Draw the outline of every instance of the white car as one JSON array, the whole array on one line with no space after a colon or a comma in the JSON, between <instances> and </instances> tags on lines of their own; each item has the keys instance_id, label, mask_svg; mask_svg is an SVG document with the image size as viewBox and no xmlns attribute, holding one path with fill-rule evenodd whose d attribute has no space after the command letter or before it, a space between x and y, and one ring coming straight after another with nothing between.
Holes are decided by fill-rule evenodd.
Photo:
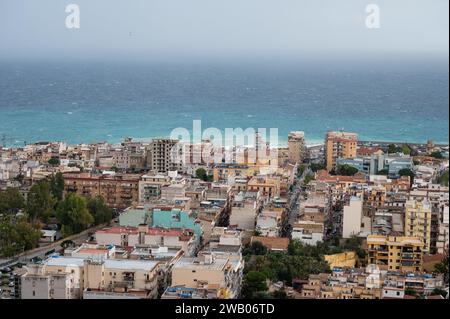
<instances>
[{"instance_id":1,"label":"white car","mask_svg":"<svg viewBox=\"0 0 450 319\"><path fill-rule=\"evenodd\" d=\"M14 287L14 282L10 282L8 286L10 287Z\"/></svg>"}]
</instances>

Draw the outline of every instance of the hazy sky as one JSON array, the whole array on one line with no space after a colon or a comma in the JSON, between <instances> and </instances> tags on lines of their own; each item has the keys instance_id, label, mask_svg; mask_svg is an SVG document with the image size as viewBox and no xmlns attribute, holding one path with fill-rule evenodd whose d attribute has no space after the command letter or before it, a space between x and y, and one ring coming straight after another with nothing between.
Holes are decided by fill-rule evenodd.
<instances>
[{"instance_id":1,"label":"hazy sky","mask_svg":"<svg viewBox=\"0 0 450 319\"><path fill-rule=\"evenodd\" d=\"M327 54L397 53L402 55L415 54L448 54L449 0L200 0L0 0L0 57L43 57L66 56L97 57L156 57L160 56L257 57L308 54ZM77 30L65 28L65 6L71 3L79 4L81 14L81 28ZM381 29L368 29L365 24L366 15L365 8L370 3L378 4L380 11Z\"/></svg>"}]
</instances>

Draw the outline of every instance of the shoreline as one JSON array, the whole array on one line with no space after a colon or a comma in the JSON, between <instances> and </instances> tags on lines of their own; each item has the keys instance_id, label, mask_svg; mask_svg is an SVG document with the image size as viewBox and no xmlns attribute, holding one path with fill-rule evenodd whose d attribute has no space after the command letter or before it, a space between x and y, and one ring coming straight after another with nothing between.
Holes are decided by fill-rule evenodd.
<instances>
[{"instance_id":1,"label":"shoreline","mask_svg":"<svg viewBox=\"0 0 450 319\"><path fill-rule=\"evenodd\" d=\"M84 145L104 143L108 143L112 145L116 145L120 144L127 138L132 138L132 140L136 142L147 143L151 142L154 139L163 139L170 138L170 136L157 136L153 137L147 137L143 138L133 137L124 137L120 139L109 139L99 140L87 142L73 143L62 140L37 140L33 142L23 145L19 143L9 144L4 145L0 139L0 148L8 149L9 148L13 149L22 148L27 145L43 144L48 143L64 143L68 145ZM407 144L413 146L426 146L427 141L421 142L395 141L389 141L373 139L365 139L363 140L358 140L358 145L363 145L370 146L370 144L376 144L371 146L384 145L395 144L400 145ZM324 139L305 139L305 145L310 148L314 148L324 146ZM283 139L278 143L277 148L284 148L288 147L288 143L287 139ZM435 147L449 147L450 143L433 142ZM252 144L241 145L243 146L250 147L254 147L254 145Z\"/></svg>"}]
</instances>

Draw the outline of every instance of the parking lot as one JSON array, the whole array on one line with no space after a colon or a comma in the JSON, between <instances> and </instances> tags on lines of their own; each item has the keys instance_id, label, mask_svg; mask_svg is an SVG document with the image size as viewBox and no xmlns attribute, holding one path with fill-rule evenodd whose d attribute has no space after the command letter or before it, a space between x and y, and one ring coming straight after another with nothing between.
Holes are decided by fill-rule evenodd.
<instances>
[{"instance_id":1,"label":"parking lot","mask_svg":"<svg viewBox=\"0 0 450 319\"><path fill-rule=\"evenodd\" d=\"M2 269L1 267L1 272L0 297L2 299L14 299L14 272L21 269L17 267L3 267Z\"/></svg>"}]
</instances>

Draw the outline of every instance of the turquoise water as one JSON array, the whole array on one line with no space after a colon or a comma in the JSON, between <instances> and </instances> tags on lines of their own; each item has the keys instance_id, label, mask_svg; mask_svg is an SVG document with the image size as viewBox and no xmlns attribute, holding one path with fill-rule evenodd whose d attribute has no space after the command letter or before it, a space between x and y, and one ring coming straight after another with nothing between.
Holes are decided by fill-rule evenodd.
<instances>
[{"instance_id":1,"label":"turquoise water","mask_svg":"<svg viewBox=\"0 0 450 319\"><path fill-rule=\"evenodd\" d=\"M337 65L321 66L294 65L290 67L199 64L116 63L44 62L35 63L0 62L0 135L6 143L18 145L43 140L60 140L72 143L99 141L119 141L124 137L146 138L169 135L172 129L179 127L191 129L193 119L202 119L202 127L279 128L280 141L285 141L290 130L304 130L308 141L322 141L326 131L341 129L358 132L361 139L396 141L423 142L430 138L439 143L449 143L449 126L448 65L415 63L407 65L341 67Z\"/></svg>"}]
</instances>

